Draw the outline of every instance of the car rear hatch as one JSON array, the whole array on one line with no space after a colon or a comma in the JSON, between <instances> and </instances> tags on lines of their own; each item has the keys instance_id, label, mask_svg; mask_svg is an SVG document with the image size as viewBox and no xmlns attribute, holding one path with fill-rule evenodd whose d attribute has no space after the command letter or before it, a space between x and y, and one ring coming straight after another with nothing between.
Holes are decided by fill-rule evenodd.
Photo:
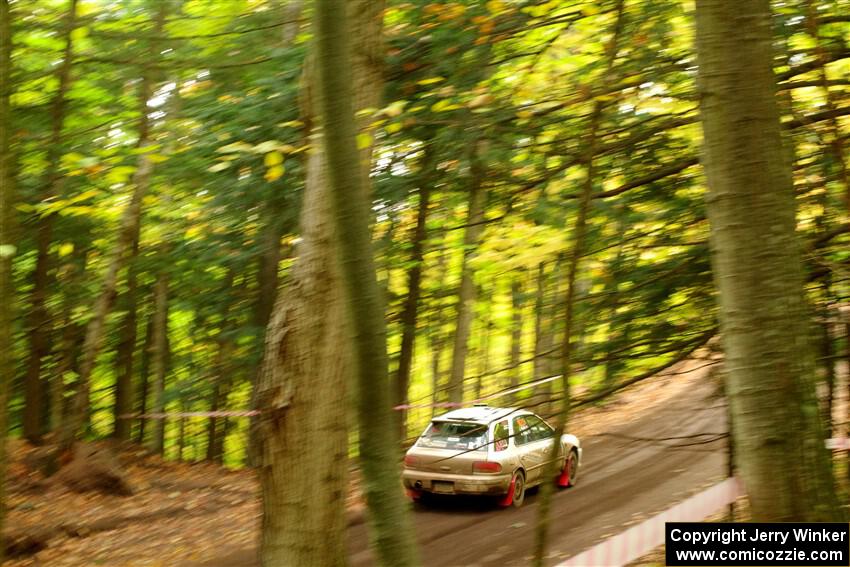
<instances>
[{"instance_id":1,"label":"car rear hatch","mask_svg":"<svg viewBox=\"0 0 850 567\"><path fill-rule=\"evenodd\" d=\"M456 421L439 421L435 420L408 453L406 461L411 468L438 473L468 475L473 474L473 462L487 459L487 424Z\"/></svg>"}]
</instances>

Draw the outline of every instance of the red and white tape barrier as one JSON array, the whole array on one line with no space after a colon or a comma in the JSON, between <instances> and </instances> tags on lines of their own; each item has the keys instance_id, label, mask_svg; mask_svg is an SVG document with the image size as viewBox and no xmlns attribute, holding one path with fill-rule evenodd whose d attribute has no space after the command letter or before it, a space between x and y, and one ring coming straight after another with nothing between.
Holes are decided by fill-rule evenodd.
<instances>
[{"instance_id":1,"label":"red and white tape barrier","mask_svg":"<svg viewBox=\"0 0 850 567\"><path fill-rule=\"evenodd\" d=\"M665 522L696 522L704 519L735 500L744 493L742 485L736 477L731 477L642 522L555 566L566 567L591 566L595 567L622 566L641 557L665 542Z\"/></svg>"},{"instance_id":2,"label":"red and white tape barrier","mask_svg":"<svg viewBox=\"0 0 850 567\"><path fill-rule=\"evenodd\" d=\"M850 450L850 438L831 438L826 440L825 444L827 449L836 450Z\"/></svg>"},{"instance_id":3,"label":"red and white tape barrier","mask_svg":"<svg viewBox=\"0 0 850 567\"><path fill-rule=\"evenodd\" d=\"M393 410L403 410L429 408L433 407L438 408L457 408L469 406L478 403L486 402L496 398L515 393L519 391L532 388L562 378L558 375L534 381L508 390L497 392L481 398L464 402L444 402L421 404L406 404L394 406Z\"/></svg>"}]
</instances>

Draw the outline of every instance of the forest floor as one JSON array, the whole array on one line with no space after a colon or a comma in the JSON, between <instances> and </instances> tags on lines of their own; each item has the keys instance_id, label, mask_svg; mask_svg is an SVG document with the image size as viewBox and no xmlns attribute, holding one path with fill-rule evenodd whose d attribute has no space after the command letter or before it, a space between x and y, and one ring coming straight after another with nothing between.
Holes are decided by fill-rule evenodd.
<instances>
[{"instance_id":1,"label":"forest floor","mask_svg":"<svg viewBox=\"0 0 850 567\"><path fill-rule=\"evenodd\" d=\"M134 494L124 497L91 493L77 494L56 483L33 483L26 461L31 448L21 442L13 442L7 527L14 532L46 534L47 548L3 563L7 567L64 566L187 566L232 567L254 565L260 515L257 478L250 469L234 471L206 463L165 462L140 450L127 449L118 454ZM708 379L710 362L695 359L674 367L661 375L618 393L603 405L584 408L572 416L570 431L586 441L582 481L577 488L557 495L554 516L556 523L583 493L595 503L584 507L596 519L576 542L553 540L553 560L572 554L644 516L648 508L662 508L722 476L723 440L707 447L712 465L705 466L706 452L698 458L680 453L671 463L660 457L657 465L681 480L667 488L659 477L659 496L644 502L622 495L634 489L621 479L632 478L645 486L648 479L630 472L629 466L639 467L651 479L659 473L644 463L656 460L651 451L664 451L664 442L641 443L643 437L663 440L671 432L685 431L682 416L702 408L711 409L711 416L693 423L699 432L723 430L722 408L717 412L716 384ZM533 493L524 509L501 510L477 504L439 505L434 510L416 510L417 533L423 533L423 557L427 565L453 565L456 561L439 554L455 548L446 541L455 532L473 530L462 537L479 539L477 526L495 538L489 546L486 537L479 543L492 550L489 555L476 550L476 564L521 564L527 559L526 544L537 509ZM351 565L372 563L355 473L349 497ZM518 534L516 551L505 548L503 530ZM456 565L473 565L458 556ZM616 506L633 505L618 511Z\"/></svg>"}]
</instances>

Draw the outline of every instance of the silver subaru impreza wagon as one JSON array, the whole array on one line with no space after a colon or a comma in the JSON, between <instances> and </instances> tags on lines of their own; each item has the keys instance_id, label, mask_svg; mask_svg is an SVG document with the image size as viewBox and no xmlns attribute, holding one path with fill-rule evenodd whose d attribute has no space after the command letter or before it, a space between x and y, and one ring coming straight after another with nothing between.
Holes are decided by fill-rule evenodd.
<instances>
[{"instance_id":1,"label":"silver subaru impreza wagon","mask_svg":"<svg viewBox=\"0 0 850 567\"><path fill-rule=\"evenodd\" d=\"M470 494L499 496L503 506L522 506L526 489L539 485L545 480L545 471L551 457L555 430L540 417L529 411L518 408L496 408L485 405L455 410L434 418L416 442L407 452L404 459L403 481L410 497L417 501L424 493L443 494ZM575 484L582 456L580 442L574 435L564 434L560 440L556 457L557 482L560 487L566 488Z\"/></svg>"}]
</instances>

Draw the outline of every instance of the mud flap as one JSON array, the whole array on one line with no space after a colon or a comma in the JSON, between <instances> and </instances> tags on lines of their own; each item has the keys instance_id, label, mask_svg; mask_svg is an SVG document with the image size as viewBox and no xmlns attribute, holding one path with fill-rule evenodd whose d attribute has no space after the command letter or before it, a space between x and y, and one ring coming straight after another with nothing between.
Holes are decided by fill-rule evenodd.
<instances>
[{"instance_id":1,"label":"mud flap","mask_svg":"<svg viewBox=\"0 0 850 567\"><path fill-rule=\"evenodd\" d=\"M499 505L503 507L507 507L513 505L513 499L515 484L515 476L511 479L507 494L503 498L499 500Z\"/></svg>"},{"instance_id":2,"label":"mud flap","mask_svg":"<svg viewBox=\"0 0 850 567\"><path fill-rule=\"evenodd\" d=\"M562 488L568 488L570 485L570 473L569 458L565 463L564 467L562 471L557 480L557 485Z\"/></svg>"},{"instance_id":3,"label":"mud flap","mask_svg":"<svg viewBox=\"0 0 850 567\"><path fill-rule=\"evenodd\" d=\"M421 498L422 494L422 492L418 490L407 488L406 491L408 498L414 502L418 502Z\"/></svg>"}]
</instances>

